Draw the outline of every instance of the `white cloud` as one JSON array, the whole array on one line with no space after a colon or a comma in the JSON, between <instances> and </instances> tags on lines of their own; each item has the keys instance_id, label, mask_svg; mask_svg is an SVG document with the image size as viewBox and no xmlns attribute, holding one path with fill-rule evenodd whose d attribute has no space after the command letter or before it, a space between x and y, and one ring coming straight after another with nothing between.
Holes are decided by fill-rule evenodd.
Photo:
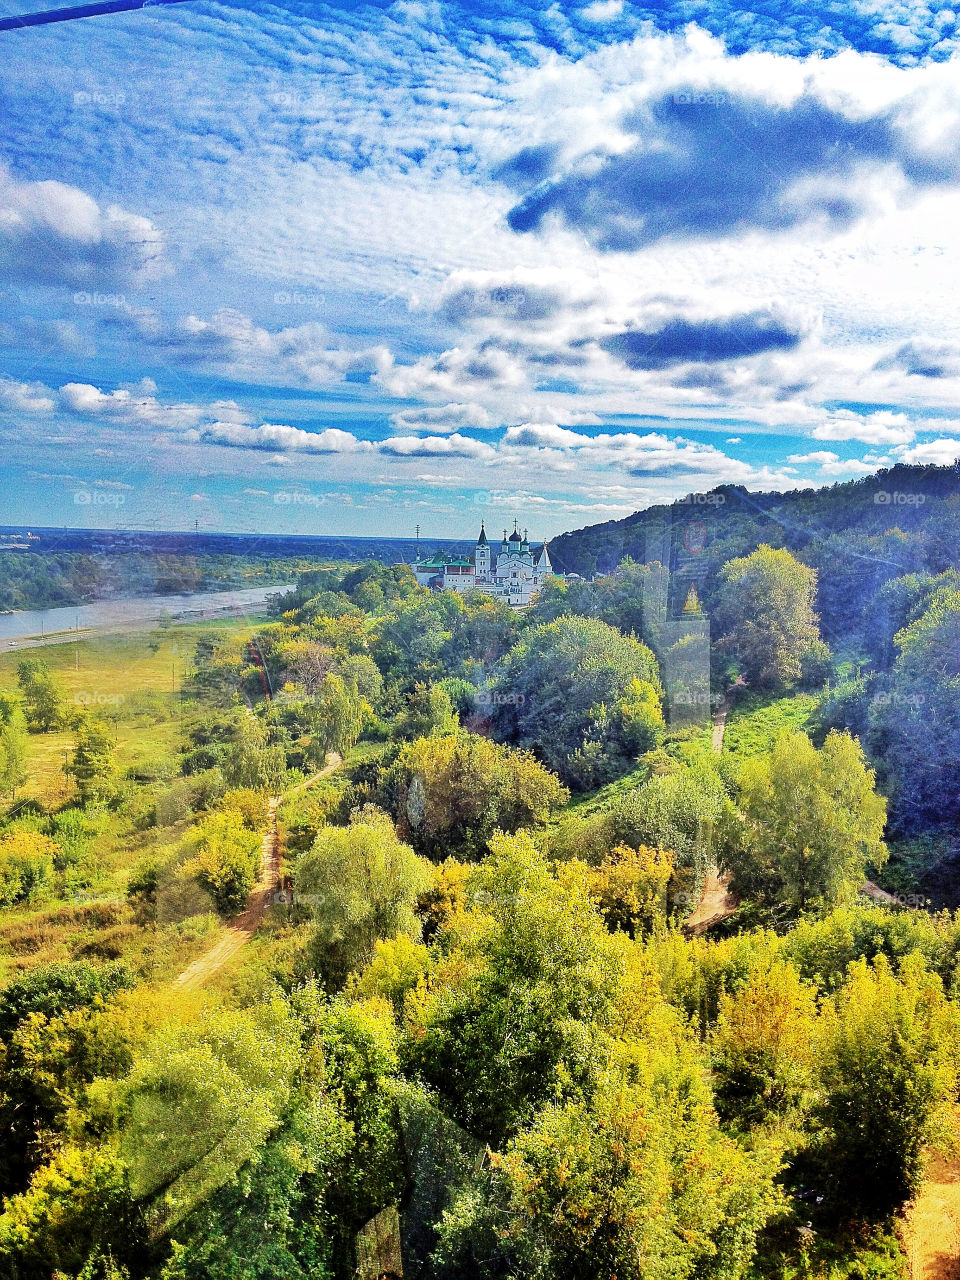
<instances>
[{"instance_id":1,"label":"white cloud","mask_svg":"<svg viewBox=\"0 0 960 1280\"><path fill-rule=\"evenodd\" d=\"M872 445L902 444L913 440L916 434L915 426L905 414L884 410L864 415L848 410L837 410L830 413L828 417L811 431L812 437L818 440L833 441L846 441L855 440Z\"/></svg>"},{"instance_id":2,"label":"white cloud","mask_svg":"<svg viewBox=\"0 0 960 1280\"><path fill-rule=\"evenodd\" d=\"M480 459L495 457L495 450L490 446L455 433L449 436L407 437L395 437L384 440L378 447L382 454L399 458L422 457L454 457Z\"/></svg>"},{"instance_id":3,"label":"white cloud","mask_svg":"<svg viewBox=\"0 0 960 1280\"><path fill-rule=\"evenodd\" d=\"M623 0L593 0L595 1L580 11L581 17L591 22L600 23L611 21L621 15L623 10Z\"/></svg>"},{"instance_id":4,"label":"white cloud","mask_svg":"<svg viewBox=\"0 0 960 1280\"><path fill-rule=\"evenodd\" d=\"M487 410L478 404L460 403L452 403L441 406L431 406L400 411L391 416L391 424L395 430L419 430L428 429L435 432L455 432L462 428L487 429L494 425Z\"/></svg>"},{"instance_id":5,"label":"white cloud","mask_svg":"<svg viewBox=\"0 0 960 1280\"><path fill-rule=\"evenodd\" d=\"M951 465L960 459L960 439L943 438L914 445L910 447L896 450L898 460L905 463L943 465Z\"/></svg>"},{"instance_id":6,"label":"white cloud","mask_svg":"<svg viewBox=\"0 0 960 1280\"><path fill-rule=\"evenodd\" d=\"M150 220L113 205L102 208L85 191L58 181L23 182L15 178L6 167L0 164L0 277L21 282L105 289L140 284L161 274L163 266L163 235Z\"/></svg>"},{"instance_id":7,"label":"white cloud","mask_svg":"<svg viewBox=\"0 0 960 1280\"><path fill-rule=\"evenodd\" d=\"M31 414L47 413L54 409L55 401L49 388L40 383L24 383L5 376L0 376L0 410Z\"/></svg>"},{"instance_id":8,"label":"white cloud","mask_svg":"<svg viewBox=\"0 0 960 1280\"><path fill-rule=\"evenodd\" d=\"M226 422L216 422L199 430L196 437L203 442L237 448L274 451L278 449L313 454L338 454L372 452L373 446L370 442L361 440L350 433L336 428L328 428L319 432L309 432L300 428L279 424L265 424L255 427Z\"/></svg>"}]
</instances>

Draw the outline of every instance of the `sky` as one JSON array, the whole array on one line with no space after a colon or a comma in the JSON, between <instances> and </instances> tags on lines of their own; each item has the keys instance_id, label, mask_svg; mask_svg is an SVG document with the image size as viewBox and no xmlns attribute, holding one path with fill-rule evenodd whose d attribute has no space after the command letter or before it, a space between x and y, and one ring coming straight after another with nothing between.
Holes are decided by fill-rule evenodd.
<instances>
[{"instance_id":1,"label":"sky","mask_svg":"<svg viewBox=\"0 0 960 1280\"><path fill-rule=\"evenodd\" d=\"M703 0L478 3L226 4L197 2L0 33L0 524L408 536L467 537L520 521L534 539L624 516L646 506L729 483L785 491L853 479L899 461L953 463L960 454L960 13L920 0L746 0L753 8ZM0 0L0 17L57 5L53 0Z\"/></svg>"}]
</instances>

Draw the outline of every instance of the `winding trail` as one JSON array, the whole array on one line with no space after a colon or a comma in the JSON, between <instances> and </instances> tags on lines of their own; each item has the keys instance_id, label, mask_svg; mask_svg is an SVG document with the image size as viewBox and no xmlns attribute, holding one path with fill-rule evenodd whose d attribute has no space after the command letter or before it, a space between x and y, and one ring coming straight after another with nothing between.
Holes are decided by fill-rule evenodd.
<instances>
[{"instance_id":1,"label":"winding trail","mask_svg":"<svg viewBox=\"0 0 960 1280\"><path fill-rule=\"evenodd\" d=\"M704 933L713 925L733 914L740 902L729 890L729 875L721 875L715 864L711 864L706 873L699 902L683 924L683 931L690 936ZM713 754L722 754L727 718L735 697L736 686L726 694L713 719L711 743Z\"/></svg>"},{"instance_id":2,"label":"winding trail","mask_svg":"<svg viewBox=\"0 0 960 1280\"><path fill-rule=\"evenodd\" d=\"M248 898L244 911L227 922L222 935L215 945L189 965L172 983L178 990L195 990L216 973L246 944L259 927L279 883L280 852L276 813L283 796L272 796L268 803L268 824L262 840L258 880ZM342 757L336 752L329 752L324 768L286 792L286 797L312 786L316 781L336 771L342 765Z\"/></svg>"}]
</instances>

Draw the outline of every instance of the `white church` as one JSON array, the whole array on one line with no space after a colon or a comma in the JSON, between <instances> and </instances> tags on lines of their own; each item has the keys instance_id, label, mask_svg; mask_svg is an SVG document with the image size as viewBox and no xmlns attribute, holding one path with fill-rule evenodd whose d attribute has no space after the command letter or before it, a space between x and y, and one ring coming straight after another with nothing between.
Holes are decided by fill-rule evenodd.
<instances>
[{"instance_id":1,"label":"white church","mask_svg":"<svg viewBox=\"0 0 960 1280\"><path fill-rule=\"evenodd\" d=\"M514 608L528 605L553 572L546 543L530 544L526 530L521 534L515 521L514 531L508 536L506 528L498 550L488 541L483 522L473 556L449 556L439 551L427 560L417 559L412 567L418 583L434 590L446 589L460 591L477 590L501 599Z\"/></svg>"}]
</instances>

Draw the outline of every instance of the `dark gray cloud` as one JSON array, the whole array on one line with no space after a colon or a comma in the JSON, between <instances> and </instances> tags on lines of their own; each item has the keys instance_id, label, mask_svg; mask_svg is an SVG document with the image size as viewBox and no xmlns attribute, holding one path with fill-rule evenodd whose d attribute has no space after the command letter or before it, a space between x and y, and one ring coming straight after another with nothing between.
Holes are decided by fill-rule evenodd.
<instances>
[{"instance_id":1,"label":"dark gray cloud","mask_svg":"<svg viewBox=\"0 0 960 1280\"><path fill-rule=\"evenodd\" d=\"M651 333L635 330L608 336L599 340L599 345L634 370L656 370L683 363L711 363L754 356L772 351L785 351L795 349L805 336L799 325L792 325L768 312L756 311L731 317L698 321L675 318Z\"/></svg>"},{"instance_id":2,"label":"dark gray cloud","mask_svg":"<svg viewBox=\"0 0 960 1280\"><path fill-rule=\"evenodd\" d=\"M910 375L936 379L960 376L960 345L953 343L942 343L927 339L915 339L902 344L896 351L877 362L876 369L900 369Z\"/></svg>"},{"instance_id":3,"label":"dark gray cloud","mask_svg":"<svg viewBox=\"0 0 960 1280\"><path fill-rule=\"evenodd\" d=\"M551 218L584 234L598 249L630 252L668 238L707 238L728 236L752 229L778 232L816 220L842 229L864 213L875 196L868 175L895 168L915 188L958 181L960 160L956 145L939 154L911 149L908 126L891 110L864 121L850 119L807 93L785 109L760 98L690 87L666 94L627 114L620 123L636 143L616 155L595 149L564 166L556 153L542 158L550 172L531 189L523 179L532 166L515 162L500 169L501 179L525 193L507 216L515 232L536 232Z\"/></svg>"}]
</instances>

